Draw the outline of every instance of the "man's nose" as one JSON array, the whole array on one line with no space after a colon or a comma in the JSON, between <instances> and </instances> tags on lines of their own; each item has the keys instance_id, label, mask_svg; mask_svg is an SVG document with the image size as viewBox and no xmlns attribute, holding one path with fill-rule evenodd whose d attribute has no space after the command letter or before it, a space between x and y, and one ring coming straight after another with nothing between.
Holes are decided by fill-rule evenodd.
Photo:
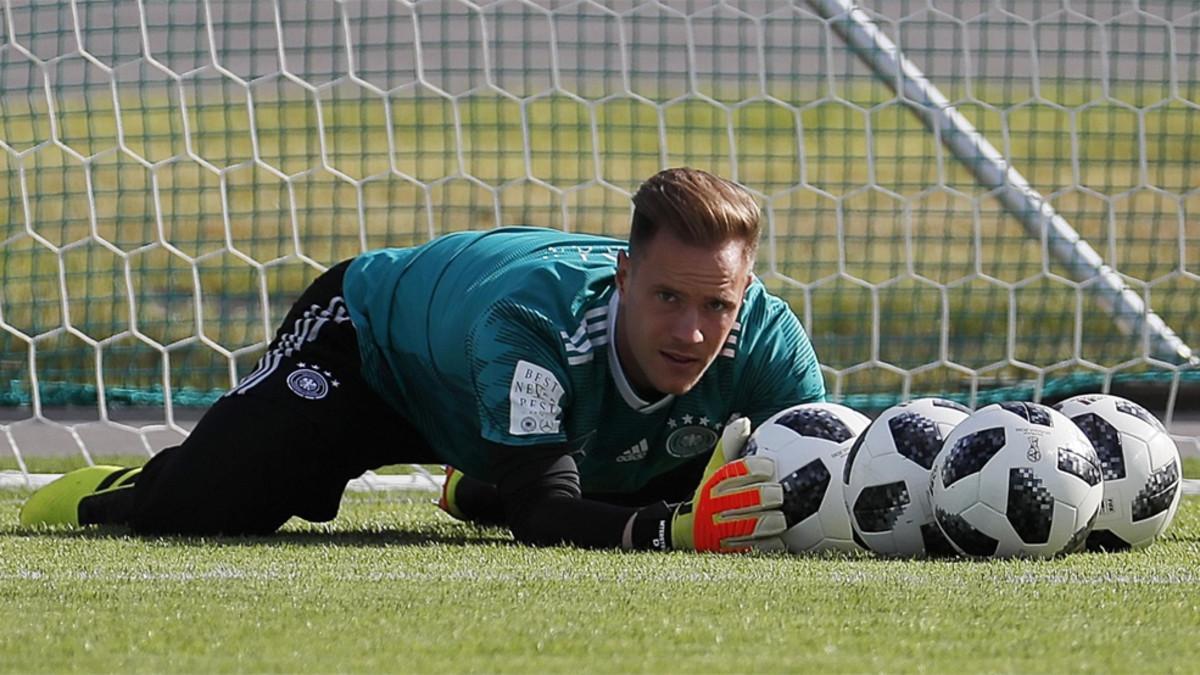
<instances>
[{"instance_id":1,"label":"man's nose","mask_svg":"<svg viewBox=\"0 0 1200 675\"><path fill-rule=\"evenodd\" d=\"M693 308L688 308L680 313L673 325L672 338L684 344L699 344L703 342L704 336L698 312Z\"/></svg>"}]
</instances>

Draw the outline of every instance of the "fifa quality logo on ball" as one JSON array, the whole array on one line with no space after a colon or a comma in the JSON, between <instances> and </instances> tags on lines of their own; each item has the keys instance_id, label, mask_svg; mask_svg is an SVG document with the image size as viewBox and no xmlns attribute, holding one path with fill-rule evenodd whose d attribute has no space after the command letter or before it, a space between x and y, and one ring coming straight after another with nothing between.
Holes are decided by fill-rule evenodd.
<instances>
[{"instance_id":1,"label":"fifa quality logo on ball","mask_svg":"<svg viewBox=\"0 0 1200 675\"><path fill-rule=\"evenodd\" d=\"M1043 457L1039 445L1039 439L1034 436L1028 437L1029 445L1026 455L1027 460L1031 462L1038 462Z\"/></svg>"}]
</instances>

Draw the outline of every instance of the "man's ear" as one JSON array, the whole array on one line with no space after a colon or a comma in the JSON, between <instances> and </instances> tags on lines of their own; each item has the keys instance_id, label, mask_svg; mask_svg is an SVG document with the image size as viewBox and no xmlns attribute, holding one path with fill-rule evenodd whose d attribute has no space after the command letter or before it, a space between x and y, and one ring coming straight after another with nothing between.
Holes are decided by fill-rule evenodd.
<instances>
[{"instance_id":1,"label":"man's ear","mask_svg":"<svg viewBox=\"0 0 1200 675\"><path fill-rule=\"evenodd\" d=\"M624 294L628 277L632 264L630 257L626 251L618 251L617 263L616 282L618 291Z\"/></svg>"}]
</instances>

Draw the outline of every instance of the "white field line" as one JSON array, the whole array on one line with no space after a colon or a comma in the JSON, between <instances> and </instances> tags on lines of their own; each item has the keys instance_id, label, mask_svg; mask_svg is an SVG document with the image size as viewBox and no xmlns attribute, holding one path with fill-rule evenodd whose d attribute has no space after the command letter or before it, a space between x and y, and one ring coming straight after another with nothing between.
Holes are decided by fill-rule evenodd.
<instances>
[{"instance_id":1,"label":"white field line","mask_svg":"<svg viewBox=\"0 0 1200 675\"><path fill-rule=\"evenodd\" d=\"M387 492L400 491L439 492L444 480L443 476L424 473L418 473L403 475L383 475L367 472L360 477L349 482L346 491L355 492ZM58 478L62 474L24 474L20 471L6 470L0 472L0 489L18 489L22 488L37 489Z\"/></svg>"}]
</instances>

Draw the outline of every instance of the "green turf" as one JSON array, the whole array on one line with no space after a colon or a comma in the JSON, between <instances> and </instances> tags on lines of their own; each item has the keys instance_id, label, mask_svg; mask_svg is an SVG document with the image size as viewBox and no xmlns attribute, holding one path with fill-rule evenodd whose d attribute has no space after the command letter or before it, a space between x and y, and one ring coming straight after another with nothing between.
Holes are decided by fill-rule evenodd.
<instances>
[{"instance_id":1,"label":"green turf","mask_svg":"<svg viewBox=\"0 0 1200 675\"><path fill-rule=\"evenodd\" d=\"M1194 670L1200 654L1197 611L1200 502L1186 500L1167 538L1145 551L1122 554L1083 554L1049 562L895 561L864 557L822 559L599 552L518 547L501 531L475 529L449 520L428 503L376 497L349 498L336 522L320 527L293 521L280 535L262 539L145 539L97 534L26 534L12 526L23 492L0 494L0 672L305 671L669 672L1058 671L1158 672Z\"/></svg>"}]
</instances>

